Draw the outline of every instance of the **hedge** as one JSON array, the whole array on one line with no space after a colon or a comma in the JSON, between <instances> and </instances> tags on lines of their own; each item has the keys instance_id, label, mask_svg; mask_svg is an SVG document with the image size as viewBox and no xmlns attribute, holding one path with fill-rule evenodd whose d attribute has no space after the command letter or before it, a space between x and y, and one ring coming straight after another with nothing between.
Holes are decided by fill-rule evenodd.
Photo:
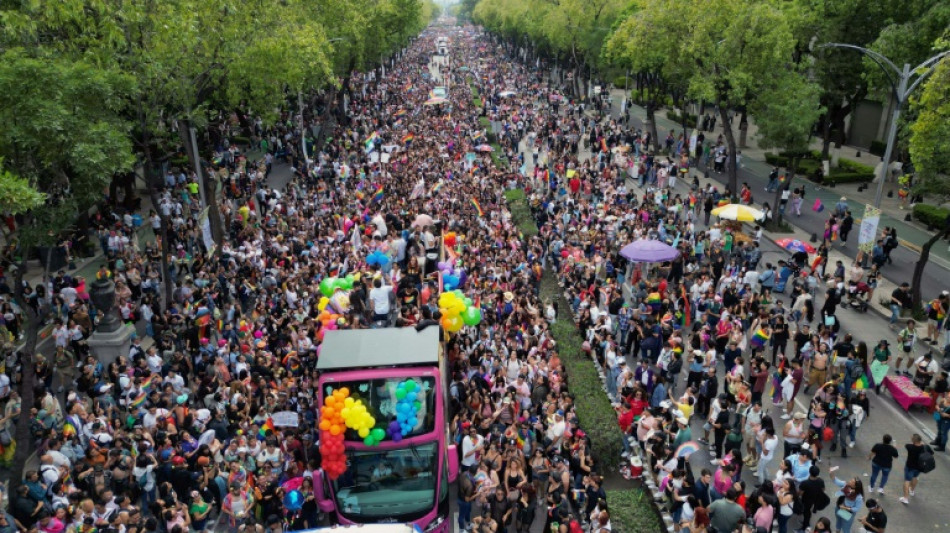
<instances>
[{"instance_id":1,"label":"hedge","mask_svg":"<svg viewBox=\"0 0 950 533\"><path fill-rule=\"evenodd\" d=\"M913 217L919 221L927 225L928 227L943 228L948 214L950 214L950 209L943 208L922 203L916 203L913 209Z\"/></svg>"},{"instance_id":2,"label":"hedge","mask_svg":"<svg viewBox=\"0 0 950 533\"><path fill-rule=\"evenodd\" d=\"M541 300L557 301L562 312L550 329L562 362L566 370L570 392L574 395L576 412L582 429L590 436L594 456L600 472L617 475L616 462L620 459L623 448L621 440L623 435L619 428L615 412L603 388L596 367L581 349L583 339L571 316L569 303L563 295L554 274L549 270L544 270L540 292ZM615 530L624 533L657 532L666 530L648 491L636 488L607 491L612 524ZM537 235L538 231L524 192L518 188L504 192L513 220L525 238Z\"/></svg>"},{"instance_id":3,"label":"hedge","mask_svg":"<svg viewBox=\"0 0 950 533\"><path fill-rule=\"evenodd\" d=\"M879 141L872 141L868 151L872 154L877 155L883 157L886 150L886 143Z\"/></svg>"},{"instance_id":4,"label":"hedge","mask_svg":"<svg viewBox=\"0 0 950 533\"><path fill-rule=\"evenodd\" d=\"M833 183L837 184L848 183L867 183L873 180L874 176L873 172L869 173L857 172L834 172L838 169L834 169L831 174L831 176L826 176L822 179L824 183Z\"/></svg>"},{"instance_id":5,"label":"hedge","mask_svg":"<svg viewBox=\"0 0 950 533\"><path fill-rule=\"evenodd\" d=\"M682 114L674 111L669 111L667 114L667 118L672 121L676 122L678 124L682 124ZM686 121L687 127L691 128L695 128L697 123L697 116L692 114L686 113Z\"/></svg>"},{"instance_id":6,"label":"hedge","mask_svg":"<svg viewBox=\"0 0 950 533\"><path fill-rule=\"evenodd\" d=\"M860 163L844 158L839 158L838 167L842 170L851 173L869 174L874 175L874 167Z\"/></svg>"}]
</instances>

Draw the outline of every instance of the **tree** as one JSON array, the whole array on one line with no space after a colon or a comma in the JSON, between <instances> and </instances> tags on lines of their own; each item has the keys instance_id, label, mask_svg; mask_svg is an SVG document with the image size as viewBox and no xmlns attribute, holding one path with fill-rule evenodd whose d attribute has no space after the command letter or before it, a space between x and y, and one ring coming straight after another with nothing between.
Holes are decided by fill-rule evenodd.
<instances>
[{"instance_id":1,"label":"tree","mask_svg":"<svg viewBox=\"0 0 950 533\"><path fill-rule=\"evenodd\" d=\"M4 168L3 158L0 156L0 212L14 215L29 211L42 205L46 199L46 195L36 190L27 180L16 175Z\"/></svg>"},{"instance_id":2,"label":"tree","mask_svg":"<svg viewBox=\"0 0 950 533\"><path fill-rule=\"evenodd\" d=\"M789 189L796 173L800 155L808 150L815 123L824 110L819 104L821 91L821 87L797 71L785 71L769 80L769 85L762 89L772 95L768 98L759 98L751 109L758 127L759 147L764 149L780 148L790 153L787 176L784 182L777 188L772 206L774 227L779 227L782 221L783 214L779 208L782 194Z\"/></svg>"},{"instance_id":3,"label":"tree","mask_svg":"<svg viewBox=\"0 0 950 533\"><path fill-rule=\"evenodd\" d=\"M950 199L950 57L943 59L936 67L930 77L925 83L920 98L912 105L919 115L910 129L909 150L916 172L915 194L925 194L939 205ZM919 309L922 303L920 284L925 267L929 259L931 248L943 237L947 237L947 227L938 230L922 246L918 261L916 262L911 283L913 307Z\"/></svg>"},{"instance_id":4,"label":"tree","mask_svg":"<svg viewBox=\"0 0 950 533\"><path fill-rule=\"evenodd\" d=\"M682 81L688 88L687 97L716 104L729 150L729 191L736 194L736 160L737 144L731 121L732 110L751 106L757 97L768 98L772 95L761 90L763 86L778 70L786 68L791 61L794 43L790 29L792 6L751 0L640 0L640 6L617 31L631 42L629 56L647 55L646 63L658 65L667 73L664 79Z\"/></svg>"}]
</instances>

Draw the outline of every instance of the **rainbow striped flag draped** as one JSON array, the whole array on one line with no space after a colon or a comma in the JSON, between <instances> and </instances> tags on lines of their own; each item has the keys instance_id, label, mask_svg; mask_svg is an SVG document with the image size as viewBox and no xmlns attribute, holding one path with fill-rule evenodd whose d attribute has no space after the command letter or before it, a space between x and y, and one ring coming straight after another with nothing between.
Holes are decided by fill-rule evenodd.
<instances>
[{"instance_id":1,"label":"rainbow striped flag draped","mask_svg":"<svg viewBox=\"0 0 950 533\"><path fill-rule=\"evenodd\" d=\"M750 340L750 345L754 348L762 348L769 340L770 336L764 329L760 327L752 336Z\"/></svg>"},{"instance_id":2,"label":"rainbow striped flag draped","mask_svg":"<svg viewBox=\"0 0 950 533\"><path fill-rule=\"evenodd\" d=\"M375 147L376 142L379 138L378 134L375 130L364 142L364 145L367 151L372 151Z\"/></svg>"},{"instance_id":3,"label":"rainbow striped flag draped","mask_svg":"<svg viewBox=\"0 0 950 533\"><path fill-rule=\"evenodd\" d=\"M646 304L650 307L653 312L659 311L662 303L662 300L658 292L653 292L648 295L645 301Z\"/></svg>"},{"instance_id":4,"label":"rainbow striped flag draped","mask_svg":"<svg viewBox=\"0 0 950 533\"><path fill-rule=\"evenodd\" d=\"M409 133L402 137L402 143L405 144L411 144L415 137L413 133Z\"/></svg>"},{"instance_id":5,"label":"rainbow striped flag draped","mask_svg":"<svg viewBox=\"0 0 950 533\"><path fill-rule=\"evenodd\" d=\"M689 297L686 291L685 287L683 287L681 293L681 297L684 303L682 322L682 327L689 327L691 324L691 314Z\"/></svg>"},{"instance_id":6,"label":"rainbow striped flag draped","mask_svg":"<svg viewBox=\"0 0 950 533\"><path fill-rule=\"evenodd\" d=\"M480 206L479 202L473 197L470 201L472 206L474 207L479 217L483 217L484 215L482 208Z\"/></svg>"},{"instance_id":7,"label":"rainbow striped flag draped","mask_svg":"<svg viewBox=\"0 0 950 533\"><path fill-rule=\"evenodd\" d=\"M602 137L600 141L601 147L601 151L605 153L608 152L608 147L605 138Z\"/></svg>"},{"instance_id":8,"label":"rainbow striped flag draped","mask_svg":"<svg viewBox=\"0 0 950 533\"><path fill-rule=\"evenodd\" d=\"M856 381L852 385L852 389L857 390L864 390L869 388L869 380L866 373L863 373L861 377Z\"/></svg>"},{"instance_id":9,"label":"rainbow striped flag draped","mask_svg":"<svg viewBox=\"0 0 950 533\"><path fill-rule=\"evenodd\" d=\"M143 390L138 396L131 401L130 407L137 409L143 406L146 400L148 393Z\"/></svg>"},{"instance_id":10,"label":"rainbow striped flag draped","mask_svg":"<svg viewBox=\"0 0 950 533\"><path fill-rule=\"evenodd\" d=\"M384 191L382 186L379 186L376 191L373 195L372 200L372 202L379 202L383 199L384 195Z\"/></svg>"},{"instance_id":11,"label":"rainbow striped flag draped","mask_svg":"<svg viewBox=\"0 0 950 533\"><path fill-rule=\"evenodd\" d=\"M68 420L64 423L62 432L64 437L68 438L77 435L77 431L75 426Z\"/></svg>"}]
</instances>

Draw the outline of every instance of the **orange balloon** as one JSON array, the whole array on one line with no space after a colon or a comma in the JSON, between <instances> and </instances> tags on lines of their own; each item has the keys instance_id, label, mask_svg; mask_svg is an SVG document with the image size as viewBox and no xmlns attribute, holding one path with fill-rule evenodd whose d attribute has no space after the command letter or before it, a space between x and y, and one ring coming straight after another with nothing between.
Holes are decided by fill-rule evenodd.
<instances>
[{"instance_id":1,"label":"orange balloon","mask_svg":"<svg viewBox=\"0 0 950 533\"><path fill-rule=\"evenodd\" d=\"M339 435L342 433L342 429L340 425L336 424L331 425L329 432L330 431L331 435Z\"/></svg>"},{"instance_id":2,"label":"orange balloon","mask_svg":"<svg viewBox=\"0 0 950 533\"><path fill-rule=\"evenodd\" d=\"M346 387L344 387L340 389L339 390L344 397L348 397L350 394L350 392L348 388Z\"/></svg>"},{"instance_id":3,"label":"orange balloon","mask_svg":"<svg viewBox=\"0 0 950 533\"><path fill-rule=\"evenodd\" d=\"M331 426L331 424L329 420L323 419L320 423L319 427L320 429L325 431L330 430Z\"/></svg>"}]
</instances>

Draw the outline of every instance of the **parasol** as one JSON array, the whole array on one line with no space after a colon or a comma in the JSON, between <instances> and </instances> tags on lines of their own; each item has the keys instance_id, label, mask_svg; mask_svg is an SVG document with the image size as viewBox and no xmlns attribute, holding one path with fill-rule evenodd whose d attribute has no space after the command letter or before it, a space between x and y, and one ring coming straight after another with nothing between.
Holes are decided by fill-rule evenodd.
<instances>
[{"instance_id":1,"label":"parasol","mask_svg":"<svg viewBox=\"0 0 950 533\"><path fill-rule=\"evenodd\" d=\"M495 151L493 147L487 144L481 144L476 147L475 150L479 152L490 152Z\"/></svg>"},{"instance_id":2,"label":"parasol","mask_svg":"<svg viewBox=\"0 0 950 533\"><path fill-rule=\"evenodd\" d=\"M415 228L416 227L423 227L428 226L433 224L433 220L431 216L425 214L421 214L417 216L413 222L412 221L411 227Z\"/></svg>"},{"instance_id":3,"label":"parasol","mask_svg":"<svg viewBox=\"0 0 950 533\"><path fill-rule=\"evenodd\" d=\"M727 204L712 210L712 214L722 219L745 222L751 222L761 220L764 216L763 212L752 207L740 204Z\"/></svg>"},{"instance_id":4,"label":"parasol","mask_svg":"<svg viewBox=\"0 0 950 533\"><path fill-rule=\"evenodd\" d=\"M795 252L801 252L803 251L810 254L814 254L816 250L813 246L797 239L784 238L776 240L776 244L787 250Z\"/></svg>"},{"instance_id":5,"label":"parasol","mask_svg":"<svg viewBox=\"0 0 950 533\"><path fill-rule=\"evenodd\" d=\"M670 261L677 258L680 254L678 250L672 246L657 240L648 240L644 239L629 244L623 247L620 251L620 255L632 262L636 263L641 262L650 263L654 263Z\"/></svg>"}]
</instances>

